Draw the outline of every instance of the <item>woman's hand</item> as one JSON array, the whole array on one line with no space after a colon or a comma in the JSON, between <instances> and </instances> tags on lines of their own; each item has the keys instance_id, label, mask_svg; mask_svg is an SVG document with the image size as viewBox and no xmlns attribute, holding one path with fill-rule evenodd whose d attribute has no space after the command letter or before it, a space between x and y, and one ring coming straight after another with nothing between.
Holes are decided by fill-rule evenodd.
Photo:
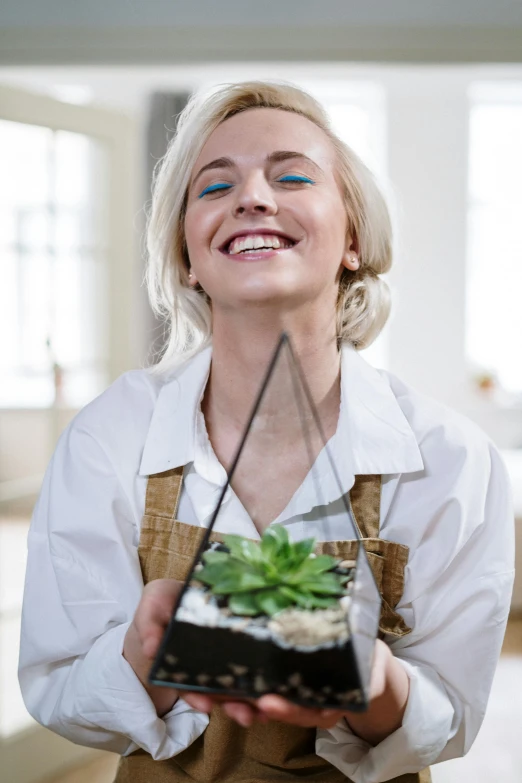
<instances>
[{"instance_id":1,"label":"woman's hand","mask_svg":"<svg viewBox=\"0 0 522 783\"><path fill-rule=\"evenodd\" d=\"M335 725L344 714L342 711L327 709L316 709L306 708L291 702L275 694L269 694L256 700L234 701L227 700L226 696L217 696L188 692L183 694L183 699L198 711L210 713L215 705L219 704L228 716L244 727L249 727L255 722L267 723L271 719L303 727L329 728Z\"/></svg>"},{"instance_id":2,"label":"woman's hand","mask_svg":"<svg viewBox=\"0 0 522 783\"><path fill-rule=\"evenodd\" d=\"M372 745L376 745L401 727L409 696L409 678L406 672L389 648L383 641L377 640L375 645L370 686L370 702L368 710L363 713L348 712L344 714L345 719L352 731Z\"/></svg>"},{"instance_id":3,"label":"woman's hand","mask_svg":"<svg viewBox=\"0 0 522 783\"><path fill-rule=\"evenodd\" d=\"M152 686L148 684L148 675L166 628L171 618L175 603L183 583L173 579L160 579L152 581L145 586L142 597L135 613L134 618L126 633L123 649L123 655L130 665L146 689L155 706L159 716L165 715L173 706L178 698L177 690L160 686Z\"/></svg>"},{"instance_id":4,"label":"woman's hand","mask_svg":"<svg viewBox=\"0 0 522 783\"><path fill-rule=\"evenodd\" d=\"M183 699L194 708L202 712L210 713L218 702L227 714L239 724L246 727L257 721L262 722L274 720L304 727L332 728L343 716L354 733L375 746L401 726L409 694L409 680L406 673L384 642L377 640L375 646L370 687L370 705L366 713L354 713L331 709L314 709L302 707L274 694L268 694L256 700L230 701L226 697L187 692L183 694ZM179 698L176 690L159 686L149 686L147 678L182 585L178 580L160 579L147 584L124 641L123 654L150 695L159 716L166 714Z\"/></svg>"},{"instance_id":5,"label":"woman's hand","mask_svg":"<svg viewBox=\"0 0 522 783\"><path fill-rule=\"evenodd\" d=\"M409 693L409 680L405 671L384 642L377 640L375 647L370 688L370 707L365 713L344 712L337 710L310 709L295 704L279 696L270 694L253 701L228 701L223 697L215 697L203 694L187 693L182 696L191 706L200 711L210 713L215 703L220 703L226 713L240 725L249 726L256 721L264 722L274 720L304 727L331 728L344 716L352 731L371 744L377 744L401 726Z\"/></svg>"}]
</instances>

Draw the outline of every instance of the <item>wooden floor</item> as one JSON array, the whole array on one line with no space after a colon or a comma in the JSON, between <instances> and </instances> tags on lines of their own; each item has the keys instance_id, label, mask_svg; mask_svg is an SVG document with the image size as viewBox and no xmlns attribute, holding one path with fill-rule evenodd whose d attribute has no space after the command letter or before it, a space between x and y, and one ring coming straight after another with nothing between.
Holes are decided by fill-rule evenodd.
<instances>
[{"instance_id":1,"label":"wooden floor","mask_svg":"<svg viewBox=\"0 0 522 783\"><path fill-rule=\"evenodd\" d=\"M68 773L45 783L111 783L114 779L117 764L119 757L106 753L103 757L96 761L78 769L72 770Z\"/></svg>"},{"instance_id":2,"label":"wooden floor","mask_svg":"<svg viewBox=\"0 0 522 783\"><path fill-rule=\"evenodd\" d=\"M522 615L514 619L510 619L506 632L502 652L503 655L513 655L522 656Z\"/></svg>"},{"instance_id":3,"label":"wooden floor","mask_svg":"<svg viewBox=\"0 0 522 783\"><path fill-rule=\"evenodd\" d=\"M469 753L463 758L445 762L432 768L433 783L498 783L522 783L522 748L520 728L522 724L522 618L509 623L503 648L503 652L497 669L485 718L478 736Z\"/></svg>"},{"instance_id":4,"label":"wooden floor","mask_svg":"<svg viewBox=\"0 0 522 783\"><path fill-rule=\"evenodd\" d=\"M493 688L487 715L478 738L471 751L465 758L443 763L432 768L433 783L497 783L522 783L522 753L519 728L522 724L522 618L509 622L503 649L503 653ZM118 758L108 753L104 758L46 783L113 783Z\"/></svg>"}]
</instances>

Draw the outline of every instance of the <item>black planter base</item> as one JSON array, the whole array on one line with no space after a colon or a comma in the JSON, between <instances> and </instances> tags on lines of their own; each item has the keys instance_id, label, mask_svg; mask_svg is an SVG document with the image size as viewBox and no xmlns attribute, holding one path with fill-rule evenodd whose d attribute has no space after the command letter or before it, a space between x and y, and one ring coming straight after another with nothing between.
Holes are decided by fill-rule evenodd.
<instances>
[{"instance_id":1,"label":"black planter base","mask_svg":"<svg viewBox=\"0 0 522 783\"><path fill-rule=\"evenodd\" d=\"M182 621L174 621L150 675L150 683L171 686L178 689L225 695L235 698L257 698L268 693L274 693L306 707L340 709L358 712L367 710L367 700L362 686L354 648L351 638L341 646L307 652L293 649L283 649L271 641L257 639L246 633L225 628L200 626Z\"/></svg>"}]
</instances>

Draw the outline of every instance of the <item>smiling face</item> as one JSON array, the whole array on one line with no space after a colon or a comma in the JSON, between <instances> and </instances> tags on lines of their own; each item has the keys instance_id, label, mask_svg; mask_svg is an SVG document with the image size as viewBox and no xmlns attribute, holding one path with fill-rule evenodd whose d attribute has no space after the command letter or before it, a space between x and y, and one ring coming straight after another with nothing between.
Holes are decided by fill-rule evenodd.
<instances>
[{"instance_id":1,"label":"smiling face","mask_svg":"<svg viewBox=\"0 0 522 783\"><path fill-rule=\"evenodd\" d=\"M199 282L212 300L214 313L220 308L235 308L254 303L300 304L323 300L326 307L334 309L340 275L343 268L356 269L359 265L347 228L347 216L340 188L335 176L336 155L329 138L318 126L298 114L269 108L248 110L232 117L217 127L206 142L195 164L189 189L184 227L193 283Z\"/></svg>"}]
</instances>

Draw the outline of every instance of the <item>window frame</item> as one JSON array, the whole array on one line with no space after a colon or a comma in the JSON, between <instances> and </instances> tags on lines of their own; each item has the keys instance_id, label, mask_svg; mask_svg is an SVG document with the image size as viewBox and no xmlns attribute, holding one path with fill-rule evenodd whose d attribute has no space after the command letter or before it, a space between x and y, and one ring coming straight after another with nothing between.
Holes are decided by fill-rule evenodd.
<instances>
[{"instance_id":1,"label":"window frame","mask_svg":"<svg viewBox=\"0 0 522 783\"><path fill-rule=\"evenodd\" d=\"M25 124L45 127L55 131L68 131L93 137L103 144L106 152L108 171L107 206L108 210L107 222L108 230L107 243L108 301L106 349L108 380L113 381L123 372L137 365L140 359L136 337L133 331L133 311L136 305L136 283L140 281L138 237L128 228L135 225L139 208L140 184L139 180L140 160L138 125L135 118L124 113L89 105L76 105L63 102L47 96L0 85L0 119Z\"/></svg>"},{"instance_id":2,"label":"window frame","mask_svg":"<svg viewBox=\"0 0 522 783\"><path fill-rule=\"evenodd\" d=\"M134 333L135 290L139 285L141 274L139 266L139 235L128 228L135 226L141 202L141 172L139 124L136 118L127 114L98 107L68 104L40 94L0 85L0 119L25 124L46 127L54 131L64 130L93 137L102 142L107 152L108 168L108 250L107 254L108 296L107 372L109 382L139 363L139 336ZM102 752L74 745L34 723L6 737L0 737L0 767L9 779L15 779L21 783L35 783L43 777L54 777L65 769L100 757ZM22 408L0 408L0 416L48 417L50 438L48 446L51 451L68 413L55 407L42 407L27 411ZM10 481L0 482L0 507L13 500L13 491L16 499L34 494L35 477L12 476ZM30 487L21 492L19 485Z\"/></svg>"}]
</instances>

